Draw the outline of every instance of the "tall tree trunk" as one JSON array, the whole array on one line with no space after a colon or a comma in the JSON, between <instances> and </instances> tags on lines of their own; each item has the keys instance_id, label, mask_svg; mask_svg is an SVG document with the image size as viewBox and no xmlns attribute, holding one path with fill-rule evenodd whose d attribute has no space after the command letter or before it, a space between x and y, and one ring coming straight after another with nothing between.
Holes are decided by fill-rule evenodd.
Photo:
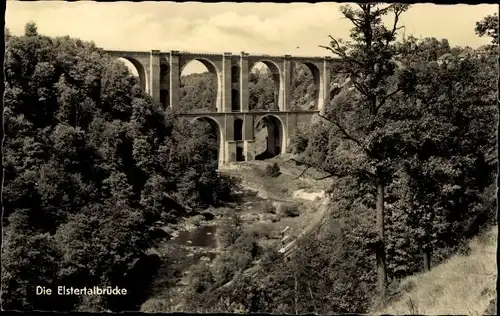
<instances>
[{"instance_id":1,"label":"tall tree trunk","mask_svg":"<svg viewBox=\"0 0 500 316\"><path fill-rule=\"evenodd\" d=\"M385 196L384 195L384 186L381 179L379 177L377 184L377 200L376 204L377 220L377 229L380 241L379 242L376 255L377 259L378 285L378 292L381 305L385 302L386 295L387 279L386 263L385 252L385 243L384 214L385 210L384 203Z\"/></svg>"}]
</instances>

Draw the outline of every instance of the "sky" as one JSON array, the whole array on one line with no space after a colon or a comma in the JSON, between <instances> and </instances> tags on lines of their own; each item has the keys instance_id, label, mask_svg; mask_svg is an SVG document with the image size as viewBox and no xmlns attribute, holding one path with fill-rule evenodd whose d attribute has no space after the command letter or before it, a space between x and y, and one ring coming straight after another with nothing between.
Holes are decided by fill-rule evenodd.
<instances>
[{"instance_id":1,"label":"sky","mask_svg":"<svg viewBox=\"0 0 500 316\"><path fill-rule=\"evenodd\" d=\"M341 4L331 2L282 4L278 3L230 3L226 2L212 3L186 2L182 3L168 2L114 2L104 3L85 1L72 2L58 1L18 1L8 0L5 19L7 28L15 35L21 35L27 22L32 21L36 23L40 34L51 36L69 35L84 40L94 41L96 45L105 49L149 51L155 49L166 51L172 50L215 53L230 52L237 55L242 51L257 54L309 56L330 56L329 52L318 46L328 44L328 35L338 38L348 38L351 26L347 20L342 18L338 10ZM405 34L420 37L448 38L450 45L477 47L489 43L489 38L479 38L474 32L475 23L487 15L498 12L498 6L490 4L472 5L461 4L456 5L415 4L400 18L405 28ZM199 65L187 66L185 72L196 72Z\"/></svg>"}]
</instances>

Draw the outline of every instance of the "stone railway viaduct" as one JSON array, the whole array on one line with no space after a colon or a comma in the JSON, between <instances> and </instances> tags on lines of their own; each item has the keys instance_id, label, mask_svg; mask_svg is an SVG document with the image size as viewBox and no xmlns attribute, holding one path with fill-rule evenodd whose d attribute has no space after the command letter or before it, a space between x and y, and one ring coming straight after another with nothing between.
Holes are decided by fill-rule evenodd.
<instances>
[{"instance_id":1,"label":"stone railway viaduct","mask_svg":"<svg viewBox=\"0 0 500 316\"><path fill-rule=\"evenodd\" d=\"M132 63L137 70L141 87L146 92L150 94L154 100L177 111L180 99L180 75L185 66L193 60L201 62L217 79L216 112L198 113L200 112L180 113L181 117L207 121L215 128L220 145L219 154L219 166L238 160L252 160L256 159L255 136L255 127L263 120L268 130L267 150L270 155L278 155L286 151L290 135L298 125L310 123L312 118L323 110L330 97L330 67L333 59L326 57L305 57L258 55L251 55L242 51L238 56L230 53L216 54L181 52L177 51L163 52L153 50L149 52L133 51L108 51L106 52L112 57L125 59ZM279 111L249 111L249 74L254 65L260 61L269 68L276 86L280 88L275 95ZM317 87L316 110L302 111L289 110L291 99L292 69L294 62L302 63L309 68L313 76L314 83Z\"/></svg>"}]
</instances>

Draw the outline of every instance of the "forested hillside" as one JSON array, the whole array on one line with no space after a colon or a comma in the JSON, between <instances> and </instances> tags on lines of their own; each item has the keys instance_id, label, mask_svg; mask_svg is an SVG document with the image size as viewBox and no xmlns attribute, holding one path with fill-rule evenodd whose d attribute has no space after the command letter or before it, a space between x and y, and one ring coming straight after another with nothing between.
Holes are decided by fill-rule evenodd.
<instances>
[{"instance_id":1,"label":"forested hillside","mask_svg":"<svg viewBox=\"0 0 500 316\"><path fill-rule=\"evenodd\" d=\"M148 227L160 217L169 222L179 218L191 207L204 207L224 200L229 195L229 187L217 173L217 144L201 126L185 124L162 109L140 90L136 80L122 63L112 60L93 44L68 37L51 38L38 34L35 24L27 24L24 36L8 36L6 44L4 114L5 140L3 144L3 162L5 170L3 193L2 303L4 309L81 310L89 311L135 309L148 284L135 283L149 278L152 271L133 269L154 240ZM100 284L125 287L133 291L126 296L35 296L34 285L54 288L59 285L90 287Z\"/></svg>"},{"instance_id":2,"label":"forested hillside","mask_svg":"<svg viewBox=\"0 0 500 316\"><path fill-rule=\"evenodd\" d=\"M353 24L351 44L334 39L325 47L344 62L334 73L339 84L321 120L298 130L290 140L295 161L304 168L318 169L332 179L331 198L331 217L318 234L312 234L300 241L297 252L288 263L270 254L260 277L241 277L222 293L211 291L209 286L193 300L200 310L235 310L249 312L296 313L365 313L371 308L385 305L398 290L398 283L404 277L430 269L455 253L466 252L466 241L495 224L495 181L497 161L496 141L497 111L497 33L486 31L488 18L478 24L478 35L493 34L493 44L474 49L467 47L451 47L446 39L408 37L401 41L395 41L401 15L409 8L405 5L380 5L360 4L358 8L342 7L341 12ZM381 17L392 19L395 28L382 26Z\"/></svg>"},{"instance_id":3,"label":"forested hillside","mask_svg":"<svg viewBox=\"0 0 500 316\"><path fill-rule=\"evenodd\" d=\"M76 311L212 312L298 314L366 313L397 305L409 277L424 271L430 276L437 265L458 254L467 257L469 241L496 225L498 85L498 18L490 15L475 25L478 36L491 36L492 43L476 49L453 46L446 39L398 37L409 4L367 4L341 7L340 12L352 25L349 42L331 37L324 52L340 59L331 72L334 88L322 114L290 135L290 153L270 161L240 162L218 172L218 142L205 123L189 124L149 98L123 63L113 60L93 44L69 37L50 38L39 34L35 24L27 23L24 36L6 36L3 163L2 309ZM190 74L181 78L182 111L216 111L217 86L213 74ZM250 110L277 110L273 75L261 69L249 74ZM318 92L307 66L296 66L292 78L292 109L313 109ZM125 296L93 295L36 295L34 287L91 287L95 285L125 288L130 292ZM188 229L204 231L196 239L211 239L212 246L197 246ZM286 259L277 249L284 249L292 230L298 236ZM314 218L321 218L312 229L303 228ZM223 173L241 176L237 185ZM478 283L475 293L489 293ZM474 278L473 267L467 267L468 278Z\"/></svg>"}]
</instances>

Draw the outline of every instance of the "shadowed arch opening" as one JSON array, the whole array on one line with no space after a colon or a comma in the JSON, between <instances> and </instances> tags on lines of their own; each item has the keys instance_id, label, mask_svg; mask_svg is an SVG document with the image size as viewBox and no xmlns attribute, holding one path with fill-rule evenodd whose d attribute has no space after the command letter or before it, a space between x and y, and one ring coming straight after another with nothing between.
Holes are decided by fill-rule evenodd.
<instances>
[{"instance_id":1,"label":"shadowed arch opening","mask_svg":"<svg viewBox=\"0 0 500 316\"><path fill-rule=\"evenodd\" d=\"M258 160L268 159L280 155L282 152L284 140L284 125L282 121L277 117L273 115L267 115L257 120L255 128L255 137L256 153L258 153L255 158Z\"/></svg>"},{"instance_id":2,"label":"shadowed arch opening","mask_svg":"<svg viewBox=\"0 0 500 316\"><path fill-rule=\"evenodd\" d=\"M240 96L240 85L239 87L240 79L240 69L238 66L234 65L231 68L231 111L236 112L241 111Z\"/></svg>"},{"instance_id":3,"label":"shadowed arch opening","mask_svg":"<svg viewBox=\"0 0 500 316\"><path fill-rule=\"evenodd\" d=\"M274 62L263 60L253 64L249 73L249 111L280 111L279 104L280 101L279 92L282 87L282 83L279 68Z\"/></svg>"},{"instance_id":4,"label":"shadowed arch opening","mask_svg":"<svg viewBox=\"0 0 500 316\"><path fill-rule=\"evenodd\" d=\"M203 116L201 117L197 117L191 120L191 124L196 125L203 134L208 135L209 139L213 140L217 147L217 159L220 165L222 158L222 153L221 149L223 148L223 140L222 138L223 132L219 124L214 118L208 117Z\"/></svg>"},{"instance_id":5,"label":"shadowed arch opening","mask_svg":"<svg viewBox=\"0 0 500 316\"><path fill-rule=\"evenodd\" d=\"M236 89L232 89L231 92L231 109L233 112L237 112L241 110L240 104L240 100L239 91Z\"/></svg>"},{"instance_id":6,"label":"shadowed arch opening","mask_svg":"<svg viewBox=\"0 0 500 316\"><path fill-rule=\"evenodd\" d=\"M240 69L237 65L233 65L231 68L231 82L234 84L239 84Z\"/></svg>"},{"instance_id":7,"label":"shadowed arch opening","mask_svg":"<svg viewBox=\"0 0 500 316\"><path fill-rule=\"evenodd\" d=\"M186 63L181 66L180 91L180 110L184 112L215 112L220 111L221 106L220 101L221 97L220 80L219 71L213 63L204 59L196 58L186 62Z\"/></svg>"},{"instance_id":8,"label":"shadowed arch opening","mask_svg":"<svg viewBox=\"0 0 500 316\"><path fill-rule=\"evenodd\" d=\"M318 108L321 83L321 78L319 69L314 64L307 62L292 62L291 89L291 99L290 110L317 110Z\"/></svg>"},{"instance_id":9,"label":"shadowed arch opening","mask_svg":"<svg viewBox=\"0 0 500 316\"><path fill-rule=\"evenodd\" d=\"M170 106L170 68L168 62L163 56L160 60L160 101L162 105L166 108Z\"/></svg>"},{"instance_id":10,"label":"shadowed arch opening","mask_svg":"<svg viewBox=\"0 0 500 316\"><path fill-rule=\"evenodd\" d=\"M238 118L234 120L234 141L238 142L236 148L236 160L239 161L245 161L245 157L243 153L242 141L243 139L243 120Z\"/></svg>"},{"instance_id":11,"label":"shadowed arch opening","mask_svg":"<svg viewBox=\"0 0 500 316\"><path fill-rule=\"evenodd\" d=\"M234 122L234 140L236 141L240 141L242 140L243 132L243 120L241 119L235 119Z\"/></svg>"},{"instance_id":12,"label":"shadowed arch opening","mask_svg":"<svg viewBox=\"0 0 500 316\"><path fill-rule=\"evenodd\" d=\"M138 77L139 85L142 90L147 93L149 93L148 83L148 79L146 75L146 72L143 65L137 60L131 57L122 56L122 57L117 58L117 60L123 63L128 68L130 72L133 76Z\"/></svg>"}]
</instances>

